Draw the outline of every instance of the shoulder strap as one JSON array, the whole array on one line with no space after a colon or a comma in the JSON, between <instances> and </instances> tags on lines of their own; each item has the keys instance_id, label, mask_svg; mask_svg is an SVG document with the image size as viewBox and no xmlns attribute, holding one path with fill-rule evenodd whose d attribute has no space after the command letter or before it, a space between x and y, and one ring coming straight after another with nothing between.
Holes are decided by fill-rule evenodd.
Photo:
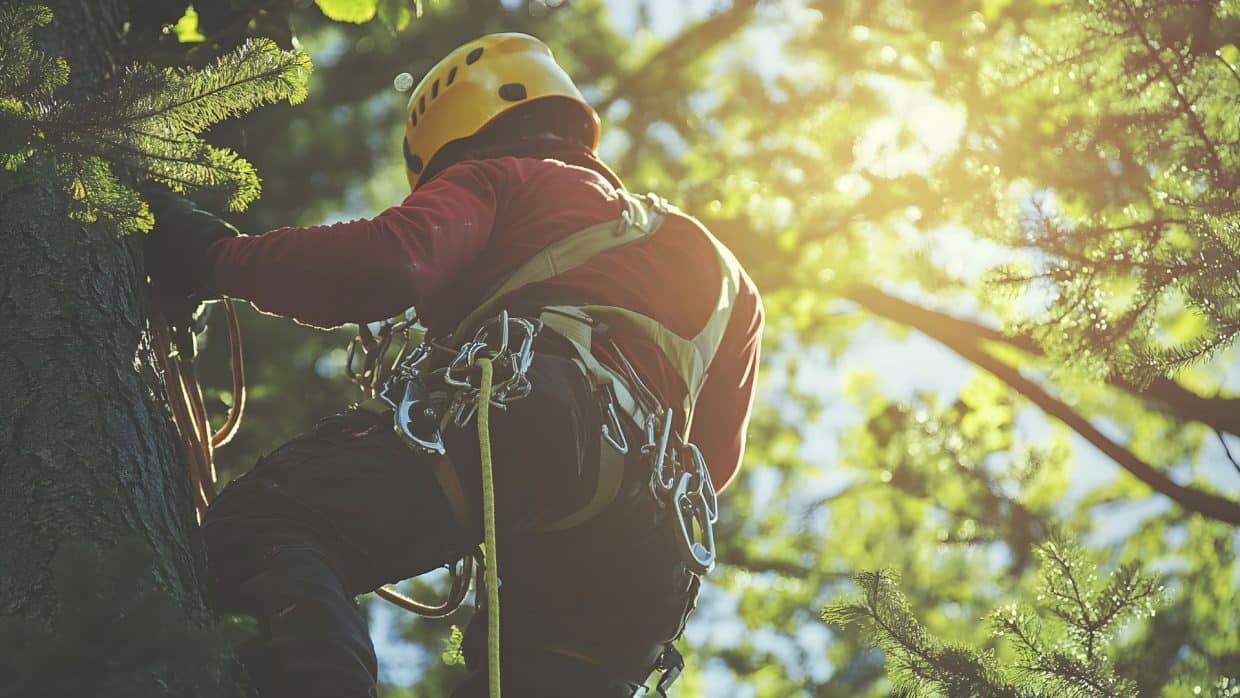
<instances>
[{"instance_id":1,"label":"shoulder strap","mask_svg":"<svg viewBox=\"0 0 1240 698\"><path fill-rule=\"evenodd\" d=\"M453 333L454 338L464 337L487 318L498 313L500 301L510 293L530 284L540 282L580 266L596 255L631 244L652 235L663 224L663 215L626 192L621 192L626 208L620 217L593 225L557 240L543 249L491 287L477 307L459 323Z\"/></svg>"},{"instance_id":2,"label":"shoulder strap","mask_svg":"<svg viewBox=\"0 0 1240 698\"><path fill-rule=\"evenodd\" d=\"M689 390L682 406L687 435L695 401L706 379L707 370L718 351L740 286L740 266L732 254L704 228L701 232L710 241L720 268L721 280L714 310L702 330L694 337L682 337L649 316L621 307L597 304L555 306L560 314L556 320L543 315L548 328L568 338L577 348L582 360L591 368L590 337L588 329L584 332L569 328L601 322L648 338L662 351ZM478 305L456 327L452 337L466 337L481 323L498 312L503 298L526 286L546 280L582 265L595 256L642 240L657 232L672 209L666 201L652 194L639 198L622 191L626 209L619 218L593 225L555 241L492 286ZM615 376L608 370L608 382L616 384ZM618 394L625 392L622 385L616 385ZM595 370L596 378L602 378L604 372ZM567 316L576 316L575 321L563 321Z\"/></svg>"}]
</instances>

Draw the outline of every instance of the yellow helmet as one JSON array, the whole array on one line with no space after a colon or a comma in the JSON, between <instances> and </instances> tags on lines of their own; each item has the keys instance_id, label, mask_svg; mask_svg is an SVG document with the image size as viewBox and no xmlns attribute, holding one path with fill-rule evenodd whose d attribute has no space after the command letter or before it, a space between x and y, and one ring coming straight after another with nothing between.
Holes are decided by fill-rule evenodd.
<instances>
[{"instance_id":1,"label":"yellow helmet","mask_svg":"<svg viewBox=\"0 0 1240 698\"><path fill-rule=\"evenodd\" d=\"M597 149L600 120L565 71L556 63L549 48L537 38L522 33L496 33L468 42L452 51L429 71L413 91L407 107L403 147L410 189L416 189L430 173L429 165L446 145L477 134L502 115L526 104L549 99L566 100L577 107L569 110L575 119L579 109L584 126L582 132L591 149Z\"/></svg>"}]
</instances>

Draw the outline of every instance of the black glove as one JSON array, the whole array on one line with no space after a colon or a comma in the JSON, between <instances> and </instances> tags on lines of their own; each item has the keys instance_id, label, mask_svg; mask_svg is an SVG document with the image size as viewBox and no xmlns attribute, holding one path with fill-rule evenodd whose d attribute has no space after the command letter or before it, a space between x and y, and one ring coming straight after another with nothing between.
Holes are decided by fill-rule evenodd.
<instances>
[{"instance_id":1,"label":"black glove","mask_svg":"<svg viewBox=\"0 0 1240 698\"><path fill-rule=\"evenodd\" d=\"M211 284L211 265L206 253L209 246L221 238L238 236L237 228L216 216L198 208L192 200L159 186L147 185L142 191L155 217L154 227L147 235L145 242L146 270L162 297L200 301L214 299L219 295Z\"/></svg>"},{"instance_id":2,"label":"black glove","mask_svg":"<svg viewBox=\"0 0 1240 698\"><path fill-rule=\"evenodd\" d=\"M194 202L159 185L147 184L141 189L155 217L155 223L144 242L145 267L156 292L155 300L172 330L174 342L180 352L192 358L195 353L193 335L201 330L206 315L199 310L202 302L220 297L211 282L211 266L207 253L208 247L219 239L238 235L237 229L211 213L197 208Z\"/></svg>"}]
</instances>

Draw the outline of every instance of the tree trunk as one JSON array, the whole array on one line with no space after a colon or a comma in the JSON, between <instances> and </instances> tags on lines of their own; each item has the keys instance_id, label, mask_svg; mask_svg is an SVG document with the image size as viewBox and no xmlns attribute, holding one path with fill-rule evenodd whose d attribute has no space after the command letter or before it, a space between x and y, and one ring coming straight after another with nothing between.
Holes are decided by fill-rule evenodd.
<instances>
[{"instance_id":1,"label":"tree trunk","mask_svg":"<svg viewBox=\"0 0 1240 698\"><path fill-rule=\"evenodd\" d=\"M157 581L197 625L209 619L200 588L205 568L183 455L167 412L162 381L147 333L145 276L139 238L120 238L105 226L71 221L67 215L67 198L47 159L37 156L16 173L4 174L0 187L0 432L0 616L48 620L57 606L50 563L60 544L73 540L87 540L106 548L126 537L140 537L155 551ZM51 3L55 20L36 35L42 50L68 59L73 76L65 94L72 98L104 88L108 76L130 59L122 50L122 19L129 8L124 0L64 0Z\"/></svg>"}]
</instances>

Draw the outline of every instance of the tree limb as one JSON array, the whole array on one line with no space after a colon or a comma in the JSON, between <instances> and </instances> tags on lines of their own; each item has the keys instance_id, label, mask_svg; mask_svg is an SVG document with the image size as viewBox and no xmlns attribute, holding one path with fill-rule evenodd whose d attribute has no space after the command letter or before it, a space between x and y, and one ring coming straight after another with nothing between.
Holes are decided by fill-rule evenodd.
<instances>
[{"instance_id":1,"label":"tree limb","mask_svg":"<svg viewBox=\"0 0 1240 698\"><path fill-rule=\"evenodd\" d=\"M881 317L912 327L945 344L952 341L993 342L1011 347L1038 358L1045 358L1045 353L1032 338L1026 335L1007 336L993 328L919 306L871 287L861 287L849 292L849 298ZM1107 378L1108 383L1142 400L1152 408L1176 419L1199 422L1216 430L1240 436L1240 398L1206 397L1186 389L1173 380L1159 376L1144 389L1116 374Z\"/></svg>"},{"instance_id":2,"label":"tree limb","mask_svg":"<svg viewBox=\"0 0 1240 698\"><path fill-rule=\"evenodd\" d=\"M977 337L966 334L945 332L931 324L927 330L924 316L918 324L904 320L897 321L923 331L980 368L986 370L1031 401L1049 415L1063 422L1123 468L1156 491L1165 495L1186 509L1210 518L1240 526L1240 505L1223 497L1196 488L1180 485L1127 449L1105 436L1089 420L1024 376L1015 368L985 351ZM892 304L886 301L897 300L875 289L861 288L848 294L849 298L881 316L887 317L883 310L890 312Z\"/></svg>"},{"instance_id":3,"label":"tree limb","mask_svg":"<svg viewBox=\"0 0 1240 698\"><path fill-rule=\"evenodd\" d=\"M637 68L620 77L607 96L594 106L601 115L617 100L629 96L637 85L649 81L652 74L657 74L668 67L680 70L733 35L748 22L759 0L736 0L729 9L690 26L675 37L669 40L657 51Z\"/></svg>"}]
</instances>

